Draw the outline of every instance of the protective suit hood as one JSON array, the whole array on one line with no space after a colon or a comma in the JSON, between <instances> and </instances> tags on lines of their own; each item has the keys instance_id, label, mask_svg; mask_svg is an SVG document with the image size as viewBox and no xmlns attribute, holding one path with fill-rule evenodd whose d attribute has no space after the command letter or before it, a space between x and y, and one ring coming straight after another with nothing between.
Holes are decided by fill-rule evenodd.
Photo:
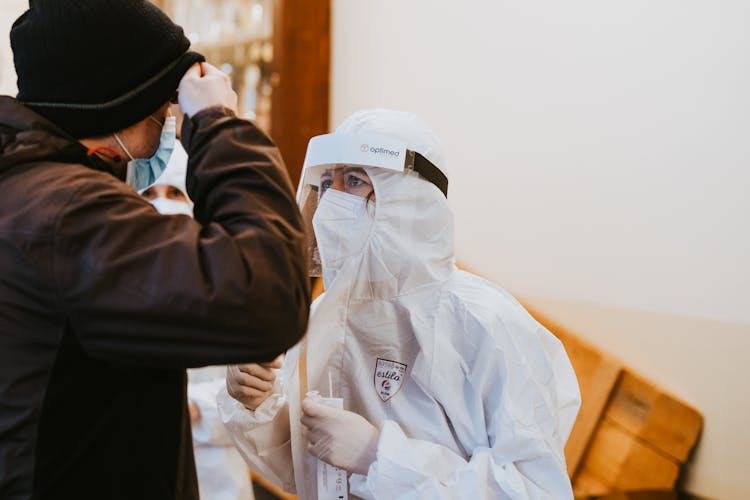
<instances>
[{"instance_id":1,"label":"protective suit hood","mask_svg":"<svg viewBox=\"0 0 750 500\"><path fill-rule=\"evenodd\" d=\"M335 260L336 276L344 276L348 283L339 285L349 288L351 299L386 298L401 295L426 284L444 281L454 271L453 218L445 195L440 188L412 169L401 172L360 163L372 182L374 196L359 224L370 226L361 253L342 262L334 249L321 256L316 247L320 243L313 236L309 253L315 261L311 266L332 267ZM362 149L372 145L373 138L392 142L423 156L447 178L444 156L436 136L417 116L411 113L379 109L356 112L338 127L334 135L362 137ZM318 205L305 203L304 177L297 196L303 211L313 212ZM312 171L312 184L318 181L319 172ZM399 157L396 166L405 161ZM312 212L305 216L311 221ZM318 196L314 191L309 196ZM327 258L332 262L323 262Z\"/></svg>"},{"instance_id":2,"label":"protective suit hood","mask_svg":"<svg viewBox=\"0 0 750 500\"><path fill-rule=\"evenodd\" d=\"M339 273L348 283L341 286L351 286L349 295L351 300L385 299L406 294L419 287L444 281L454 272L453 217L445 198L434 186L419 178L417 173L398 174L371 167L364 167L372 182L376 198L370 234L361 255L355 257L343 265L348 272Z\"/></svg>"}]
</instances>

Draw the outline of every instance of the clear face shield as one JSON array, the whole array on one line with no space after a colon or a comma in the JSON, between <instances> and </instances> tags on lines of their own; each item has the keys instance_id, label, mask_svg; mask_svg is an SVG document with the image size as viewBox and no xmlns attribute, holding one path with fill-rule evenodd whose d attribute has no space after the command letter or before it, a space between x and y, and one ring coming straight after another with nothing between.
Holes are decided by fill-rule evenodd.
<instances>
[{"instance_id":1,"label":"clear face shield","mask_svg":"<svg viewBox=\"0 0 750 500\"><path fill-rule=\"evenodd\" d=\"M310 258L309 275L315 277L324 275L318 238L326 238L326 248L332 248L331 241L335 240L334 251L328 250L327 263L330 267L337 256L346 256L347 242L357 241L357 233L361 228L356 218L367 215L364 210L374 210L377 199L376 187L367 173L379 170L398 172L416 171L423 177L434 184L447 196L448 179L438 168L418 152L411 151L404 144L389 138L372 134L327 134L312 138L309 143L297 195L297 200L305 223ZM316 217L322 198L331 192L326 201L328 206Z\"/></svg>"}]
</instances>

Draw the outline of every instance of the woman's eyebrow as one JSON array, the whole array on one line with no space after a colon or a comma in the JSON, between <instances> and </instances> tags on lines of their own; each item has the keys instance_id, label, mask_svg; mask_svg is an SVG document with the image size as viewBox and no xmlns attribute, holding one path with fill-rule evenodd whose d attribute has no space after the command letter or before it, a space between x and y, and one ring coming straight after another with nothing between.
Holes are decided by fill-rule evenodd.
<instances>
[{"instance_id":1,"label":"woman's eyebrow","mask_svg":"<svg viewBox=\"0 0 750 500\"><path fill-rule=\"evenodd\" d=\"M367 175L363 168L359 167L346 166L342 169L344 174L349 173L356 173L364 175Z\"/></svg>"}]
</instances>

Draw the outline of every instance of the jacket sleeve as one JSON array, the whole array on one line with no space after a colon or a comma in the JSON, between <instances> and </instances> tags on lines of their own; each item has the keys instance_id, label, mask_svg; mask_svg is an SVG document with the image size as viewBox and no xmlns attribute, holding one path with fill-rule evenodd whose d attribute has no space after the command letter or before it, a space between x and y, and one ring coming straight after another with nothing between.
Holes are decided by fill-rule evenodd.
<instances>
[{"instance_id":1,"label":"jacket sleeve","mask_svg":"<svg viewBox=\"0 0 750 500\"><path fill-rule=\"evenodd\" d=\"M285 492L296 493L294 474L288 404L285 396L277 393L269 397L254 411L249 410L229 395L225 389L218 394L218 407L220 416L235 446L250 468Z\"/></svg>"},{"instance_id":2,"label":"jacket sleeve","mask_svg":"<svg viewBox=\"0 0 750 500\"><path fill-rule=\"evenodd\" d=\"M162 216L130 187L111 176L86 169L70 169L70 183L79 186L61 211L55 229L55 275L68 325L86 352L104 360L167 367L188 367L270 361L302 338L308 318L309 298L305 241L301 219L279 150L253 123L236 118L231 111L212 107L183 122L182 140L189 155L187 186L195 205L195 220L183 215Z\"/></svg>"},{"instance_id":3,"label":"jacket sleeve","mask_svg":"<svg viewBox=\"0 0 750 500\"><path fill-rule=\"evenodd\" d=\"M456 415L465 410L466 415L451 422L458 433L465 429L484 429L485 438L477 437L475 446L466 450L467 458L442 445L408 437L395 421L386 421L381 429L376 460L370 467L367 475L351 475L350 484L352 493L366 499L399 498L440 499L573 499L572 488L567 474L563 448L570 429L567 423L558 422L558 408L577 408L579 401L577 387L572 369L556 374L566 379L573 400L558 401L555 391L555 356L544 349L543 340L525 348L527 355L512 351L513 346L482 345L471 369L464 365L467 383L457 383L449 377L437 378L435 382L445 386L454 385L452 403L443 402L446 413Z\"/></svg>"}]
</instances>

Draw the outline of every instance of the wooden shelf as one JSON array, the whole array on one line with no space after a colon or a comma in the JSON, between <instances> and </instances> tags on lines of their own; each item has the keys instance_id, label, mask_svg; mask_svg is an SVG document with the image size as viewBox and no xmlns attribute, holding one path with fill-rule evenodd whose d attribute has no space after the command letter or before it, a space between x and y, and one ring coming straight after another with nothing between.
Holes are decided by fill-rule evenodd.
<instances>
[{"instance_id":1,"label":"wooden shelf","mask_svg":"<svg viewBox=\"0 0 750 500\"><path fill-rule=\"evenodd\" d=\"M193 44L193 49L199 52L208 51L213 51L230 49L235 50L239 47L249 49L257 44L261 46L268 43L272 43L272 39L268 37L222 37L222 40L207 42L200 42Z\"/></svg>"}]
</instances>

